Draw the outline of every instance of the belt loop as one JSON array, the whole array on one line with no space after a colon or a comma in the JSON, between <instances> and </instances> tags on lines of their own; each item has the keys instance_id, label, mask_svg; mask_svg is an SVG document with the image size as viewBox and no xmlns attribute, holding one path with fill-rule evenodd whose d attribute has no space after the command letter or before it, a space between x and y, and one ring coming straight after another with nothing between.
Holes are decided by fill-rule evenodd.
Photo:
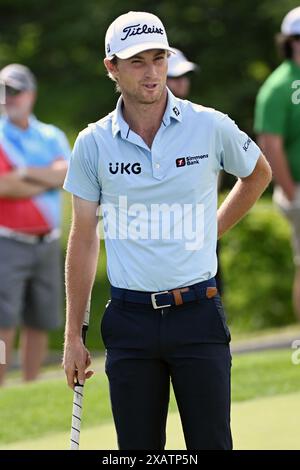
<instances>
[{"instance_id":1,"label":"belt loop","mask_svg":"<svg viewBox=\"0 0 300 470\"><path fill-rule=\"evenodd\" d=\"M188 292L189 290L189 288L187 287L185 288L180 288L174 289L170 291L173 295L175 302L175 304L176 306L184 304L183 303L183 301L181 293Z\"/></svg>"},{"instance_id":2,"label":"belt loop","mask_svg":"<svg viewBox=\"0 0 300 470\"><path fill-rule=\"evenodd\" d=\"M126 298L126 290L121 288L118 288L118 291L120 295L117 297L117 301L121 304L120 305L122 309L124 306L124 302L126 301L125 296ZM114 298L113 291L114 287L112 285L110 289L111 295L111 299Z\"/></svg>"}]
</instances>

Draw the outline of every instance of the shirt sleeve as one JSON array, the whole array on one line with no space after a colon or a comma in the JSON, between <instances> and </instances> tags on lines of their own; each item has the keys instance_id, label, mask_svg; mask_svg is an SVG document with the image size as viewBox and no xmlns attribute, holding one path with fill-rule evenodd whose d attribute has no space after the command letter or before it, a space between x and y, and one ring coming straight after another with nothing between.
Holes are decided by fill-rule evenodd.
<instances>
[{"instance_id":1,"label":"shirt sleeve","mask_svg":"<svg viewBox=\"0 0 300 470\"><path fill-rule=\"evenodd\" d=\"M228 117L228 115L217 112L216 137L216 154L218 170L223 169L227 172L239 177L248 177L253 171L257 161L261 153L260 149L252 139L244 132L240 130L233 120Z\"/></svg>"},{"instance_id":2,"label":"shirt sleeve","mask_svg":"<svg viewBox=\"0 0 300 470\"><path fill-rule=\"evenodd\" d=\"M98 151L96 143L92 135L83 131L78 136L75 142L69 163L67 172L63 187L67 191L77 196L87 200L95 202L100 201L101 193L101 187L98 175Z\"/></svg>"},{"instance_id":3,"label":"shirt sleeve","mask_svg":"<svg viewBox=\"0 0 300 470\"><path fill-rule=\"evenodd\" d=\"M276 87L270 88L265 85L260 90L257 96L256 101L255 108L254 129L256 133L268 133L277 134L283 136L286 134L286 126L288 109L286 95L280 87Z\"/></svg>"}]
</instances>

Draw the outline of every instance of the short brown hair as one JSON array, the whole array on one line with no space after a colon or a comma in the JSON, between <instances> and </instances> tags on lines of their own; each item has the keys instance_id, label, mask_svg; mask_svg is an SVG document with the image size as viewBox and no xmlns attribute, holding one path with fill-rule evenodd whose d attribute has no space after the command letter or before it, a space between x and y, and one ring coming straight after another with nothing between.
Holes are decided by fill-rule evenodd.
<instances>
[{"instance_id":1,"label":"short brown hair","mask_svg":"<svg viewBox=\"0 0 300 470\"><path fill-rule=\"evenodd\" d=\"M115 86L116 92L121 93L121 90L117 81L110 72L108 72L108 76L114 83L115 81ZM110 61L113 65L117 65L118 60L117 56L114 56Z\"/></svg>"}]
</instances>

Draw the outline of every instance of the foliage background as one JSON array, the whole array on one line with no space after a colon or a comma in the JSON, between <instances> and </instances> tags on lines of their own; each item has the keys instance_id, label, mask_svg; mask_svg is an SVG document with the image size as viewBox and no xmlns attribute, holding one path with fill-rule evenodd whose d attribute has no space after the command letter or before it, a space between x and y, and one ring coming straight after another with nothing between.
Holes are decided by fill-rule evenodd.
<instances>
[{"instance_id":1,"label":"foliage background","mask_svg":"<svg viewBox=\"0 0 300 470\"><path fill-rule=\"evenodd\" d=\"M47 122L55 122L66 130L72 141L78 130L109 112L114 106L116 99L112 83L107 79L103 64L104 50L104 38L107 27L115 17L130 10L144 10L158 14L166 26L170 44L183 50L189 58L200 65L201 71L193 77L192 100L228 113L245 130L252 134L253 106L258 87L279 61L274 45L274 34L279 31L283 16L292 8L298 6L299 2L292 0L279 1L269 0L203 0L199 2L192 0L155 0L151 2L144 0L84 0L67 0L63 2L56 0L0 0L1 23L0 40L0 67L12 62L24 63L32 69L39 81L39 99L36 110L37 115Z\"/></svg>"}]
</instances>

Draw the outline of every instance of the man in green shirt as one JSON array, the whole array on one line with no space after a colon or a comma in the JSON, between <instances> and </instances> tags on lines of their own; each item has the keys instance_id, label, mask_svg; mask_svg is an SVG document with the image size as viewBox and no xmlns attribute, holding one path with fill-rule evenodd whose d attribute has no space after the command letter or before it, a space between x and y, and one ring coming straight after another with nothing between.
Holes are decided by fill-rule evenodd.
<instances>
[{"instance_id":1,"label":"man in green shirt","mask_svg":"<svg viewBox=\"0 0 300 470\"><path fill-rule=\"evenodd\" d=\"M296 267L293 291L293 298L295 311L300 320L300 6L289 12L283 20L281 27L281 33L278 37L278 44L285 60L268 78L260 89L257 97L255 111L255 131L258 135L258 144L268 159L273 171L275 186L273 197L274 202L288 219L292 226L293 234L294 261Z\"/></svg>"}]
</instances>

